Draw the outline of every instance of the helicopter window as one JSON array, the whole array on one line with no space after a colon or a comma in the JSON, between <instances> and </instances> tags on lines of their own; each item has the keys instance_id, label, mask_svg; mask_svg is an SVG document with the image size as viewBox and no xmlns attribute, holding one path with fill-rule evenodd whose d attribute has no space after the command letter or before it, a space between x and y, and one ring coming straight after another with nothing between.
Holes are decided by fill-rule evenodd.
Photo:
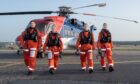
<instances>
[{"instance_id":1,"label":"helicopter window","mask_svg":"<svg viewBox=\"0 0 140 84\"><path fill-rule=\"evenodd\" d=\"M74 31L72 31L69 29L64 29L64 35L67 37L77 37L79 35L78 32Z\"/></svg>"},{"instance_id":2,"label":"helicopter window","mask_svg":"<svg viewBox=\"0 0 140 84\"><path fill-rule=\"evenodd\" d=\"M38 30L43 33L45 33L46 28L45 27L45 23L39 23L36 25Z\"/></svg>"},{"instance_id":3,"label":"helicopter window","mask_svg":"<svg viewBox=\"0 0 140 84\"><path fill-rule=\"evenodd\" d=\"M77 20L75 19L70 19L70 23L73 25L76 25L77 24Z\"/></svg>"},{"instance_id":4,"label":"helicopter window","mask_svg":"<svg viewBox=\"0 0 140 84\"><path fill-rule=\"evenodd\" d=\"M38 23L37 26L37 28L40 32L48 34L52 29L55 25L52 23L47 24L47 25L44 23Z\"/></svg>"},{"instance_id":5,"label":"helicopter window","mask_svg":"<svg viewBox=\"0 0 140 84\"><path fill-rule=\"evenodd\" d=\"M69 37L71 33L69 32L71 31L68 31L68 35Z\"/></svg>"},{"instance_id":6,"label":"helicopter window","mask_svg":"<svg viewBox=\"0 0 140 84\"><path fill-rule=\"evenodd\" d=\"M65 36L67 36L67 37L71 36L71 31L67 29L65 29Z\"/></svg>"},{"instance_id":7,"label":"helicopter window","mask_svg":"<svg viewBox=\"0 0 140 84\"><path fill-rule=\"evenodd\" d=\"M66 28L65 31L65 35L67 35L68 34Z\"/></svg>"},{"instance_id":8,"label":"helicopter window","mask_svg":"<svg viewBox=\"0 0 140 84\"><path fill-rule=\"evenodd\" d=\"M52 28L54 28L55 24L54 23L49 23L46 27L47 30L46 31L47 35L51 30L52 32Z\"/></svg>"},{"instance_id":9,"label":"helicopter window","mask_svg":"<svg viewBox=\"0 0 140 84\"><path fill-rule=\"evenodd\" d=\"M77 36L76 32L73 32L73 36L76 37Z\"/></svg>"},{"instance_id":10,"label":"helicopter window","mask_svg":"<svg viewBox=\"0 0 140 84\"><path fill-rule=\"evenodd\" d=\"M71 36L74 36L74 32L72 30L71 32Z\"/></svg>"}]
</instances>

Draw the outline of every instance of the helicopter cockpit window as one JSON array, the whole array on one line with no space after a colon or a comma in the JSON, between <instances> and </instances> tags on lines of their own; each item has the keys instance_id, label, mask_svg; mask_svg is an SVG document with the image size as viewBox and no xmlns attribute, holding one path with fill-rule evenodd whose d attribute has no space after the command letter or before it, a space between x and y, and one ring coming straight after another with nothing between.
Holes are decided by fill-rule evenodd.
<instances>
[{"instance_id":1,"label":"helicopter cockpit window","mask_svg":"<svg viewBox=\"0 0 140 84\"><path fill-rule=\"evenodd\" d=\"M45 23L37 23L36 26L39 31L43 33L45 32ZM29 23L26 28L29 28L31 26L30 23Z\"/></svg>"},{"instance_id":2,"label":"helicopter cockpit window","mask_svg":"<svg viewBox=\"0 0 140 84\"><path fill-rule=\"evenodd\" d=\"M46 31L47 34L51 31L53 30L51 29L55 27L55 24L51 22L52 23L49 23L46 27L47 30Z\"/></svg>"},{"instance_id":3,"label":"helicopter cockpit window","mask_svg":"<svg viewBox=\"0 0 140 84\"><path fill-rule=\"evenodd\" d=\"M45 33L46 32L45 23L39 23L36 25L38 30L43 33Z\"/></svg>"},{"instance_id":4,"label":"helicopter cockpit window","mask_svg":"<svg viewBox=\"0 0 140 84\"><path fill-rule=\"evenodd\" d=\"M35 26L37 26L37 28L40 32L48 34L52 29L55 25L53 24L55 23L44 24L46 23L39 23Z\"/></svg>"},{"instance_id":5,"label":"helicopter cockpit window","mask_svg":"<svg viewBox=\"0 0 140 84\"><path fill-rule=\"evenodd\" d=\"M70 19L70 23L73 25L76 25L77 24L77 20L73 18L74 19Z\"/></svg>"}]
</instances>

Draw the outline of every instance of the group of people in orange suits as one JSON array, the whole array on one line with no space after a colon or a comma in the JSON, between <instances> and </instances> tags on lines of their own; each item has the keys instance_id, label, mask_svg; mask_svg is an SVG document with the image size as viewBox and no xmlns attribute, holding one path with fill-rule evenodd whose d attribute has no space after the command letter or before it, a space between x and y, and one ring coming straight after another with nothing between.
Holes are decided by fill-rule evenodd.
<instances>
[{"instance_id":1,"label":"group of people in orange suits","mask_svg":"<svg viewBox=\"0 0 140 84\"><path fill-rule=\"evenodd\" d=\"M89 31L89 28L87 24L84 24L84 30L81 32L80 33L77 41L76 44L77 51L80 51L80 55L81 65L83 71L86 71L87 66L88 68L89 73L92 73L94 68L94 64L93 59L94 54L93 52L95 49L95 44L94 37L93 33ZM101 64L101 68L104 72L106 69L106 64L105 60L106 62L105 58L107 58L109 71L110 72L114 71L114 62L112 56L112 49L113 47L111 34L109 30L107 28L107 23L104 23L103 26L102 30L99 33L99 35L97 43L97 47L99 51L99 53L101 56L100 62ZM86 62L87 59L87 64ZM105 54L102 54L103 53Z\"/></svg>"},{"instance_id":2,"label":"group of people in orange suits","mask_svg":"<svg viewBox=\"0 0 140 84\"><path fill-rule=\"evenodd\" d=\"M63 51L63 42L62 42L60 34L57 32L55 28L56 28L55 25L53 26L52 30L47 36L44 46L42 46L42 42L40 33L39 32L36 27L36 23L33 21L31 21L30 24L29 28L26 29L19 38L17 38L19 42L18 43L19 47L23 49L24 55L24 60L25 64L27 67L28 71L28 75L31 75L35 71L36 63L37 52L39 48L43 49L44 52L47 52L48 61L49 69L49 73L54 74L55 70L57 70L58 66L58 62L59 58ZM80 32L77 40L76 45L77 52L79 52L81 64L81 68L83 72L84 71L88 70L89 71L87 72L92 73L94 69L94 63L93 58L94 54L93 52L95 49L95 42L93 33L90 30L89 32L89 28L88 24L85 23L83 29L84 27L83 31ZM102 30L100 31L97 43L97 47L100 52L101 53L105 52L103 53L105 54L101 54L101 58L100 61L102 70L106 70L106 62L105 58L107 58L108 64L108 68L110 72L114 71L114 62L112 56L112 49L113 47L112 42L112 38L111 34L107 28L107 23L104 23L103 26ZM88 66L88 69L87 68Z\"/></svg>"}]
</instances>

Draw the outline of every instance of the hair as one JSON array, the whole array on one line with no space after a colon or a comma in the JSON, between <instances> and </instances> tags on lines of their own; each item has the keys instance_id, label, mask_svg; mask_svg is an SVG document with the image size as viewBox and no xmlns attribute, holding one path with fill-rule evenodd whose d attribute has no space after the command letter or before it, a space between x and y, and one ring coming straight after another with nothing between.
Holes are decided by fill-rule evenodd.
<instances>
[{"instance_id":1,"label":"hair","mask_svg":"<svg viewBox=\"0 0 140 84\"><path fill-rule=\"evenodd\" d=\"M33 21L36 25L36 22L33 20L29 22L29 24L25 30L26 32L30 27L31 29L31 24ZM36 27L35 25L35 29L38 29Z\"/></svg>"},{"instance_id":2,"label":"hair","mask_svg":"<svg viewBox=\"0 0 140 84\"><path fill-rule=\"evenodd\" d=\"M86 23L84 23L83 28L88 27L88 24Z\"/></svg>"},{"instance_id":3,"label":"hair","mask_svg":"<svg viewBox=\"0 0 140 84\"><path fill-rule=\"evenodd\" d=\"M103 23L103 27L105 25L107 25L107 23Z\"/></svg>"},{"instance_id":4,"label":"hair","mask_svg":"<svg viewBox=\"0 0 140 84\"><path fill-rule=\"evenodd\" d=\"M88 25L87 23L83 22L82 21L83 26Z\"/></svg>"},{"instance_id":5,"label":"hair","mask_svg":"<svg viewBox=\"0 0 140 84\"><path fill-rule=\"evenodd\" d=\"M36 24L37 23L33 20L29 22L31 23L30 24L33 22Z\"/></svg>"},{"instance_id":6,"label":"hair","mask_svg":"<svg viewBox=\"0 0 140 84\"><path fill-rule=\"evenodd\" d=\"M45 19L45 21L47 21L54 22L52 18L49 18Z\"/></svg>"},{"instance_id":7,"label":"hair","mask_svg":"<svg viewBox=\"0 0 140 84\"><path fill-rule=\"evenodd\" d=\"M31 24L33 21L36 25L36 22L32 20L31 22L30 20L30 24L29 22L30 26L28 27L31 27Z\"/></svg>"}]
</instances>

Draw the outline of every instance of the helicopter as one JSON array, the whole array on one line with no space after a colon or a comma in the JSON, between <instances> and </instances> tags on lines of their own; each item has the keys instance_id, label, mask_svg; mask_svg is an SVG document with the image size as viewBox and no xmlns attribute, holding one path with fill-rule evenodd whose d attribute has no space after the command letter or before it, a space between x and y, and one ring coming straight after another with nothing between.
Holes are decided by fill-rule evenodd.
<instances>
[{"instance_id":1,"label":"helicopter","mask_svg":"<svg viewBox=\"0 0 140 84\"><path fill-rule=\"evenodd\" d=\"M137 23L138 23L137 21L133 20L126 19L114 17L111 17L99 15L88 13L78 13L73 11L78 9L85 8L86 8L94 6L102 7L106 6L106 3L102 3L98 4L95 4L83 6L75 8L70 7L66 6L60 6L58 11L32 11L16 12L8 12L0 13L1 17L3 15L24 15L33 14L31 15L40 14L51 14L55 13L59 15L51 16L47 16L43 18L31 20L32 21L36 22L37 29L38 29L41 35L42 41L42 45L44 46L45 41L48 34L51 30L54 25L57 27L55 28L57 32L59 32L62 38L62 40L64 44L64 49L68 49L76 47L75 46L75 45L78 35L83 29L84 23L86 23L86 22L78 20L79 19L74 18L70 18L70 15L73 14L80 14L86 16L96 16L105 18L109 18L121 20ZM90 25L90 31L92 32L96 30L97 29L94 25ZM30 25L29 23L25 29L29 27ZM19 37L22 35L17 36Z\"/></svg>"}]
</instances>

